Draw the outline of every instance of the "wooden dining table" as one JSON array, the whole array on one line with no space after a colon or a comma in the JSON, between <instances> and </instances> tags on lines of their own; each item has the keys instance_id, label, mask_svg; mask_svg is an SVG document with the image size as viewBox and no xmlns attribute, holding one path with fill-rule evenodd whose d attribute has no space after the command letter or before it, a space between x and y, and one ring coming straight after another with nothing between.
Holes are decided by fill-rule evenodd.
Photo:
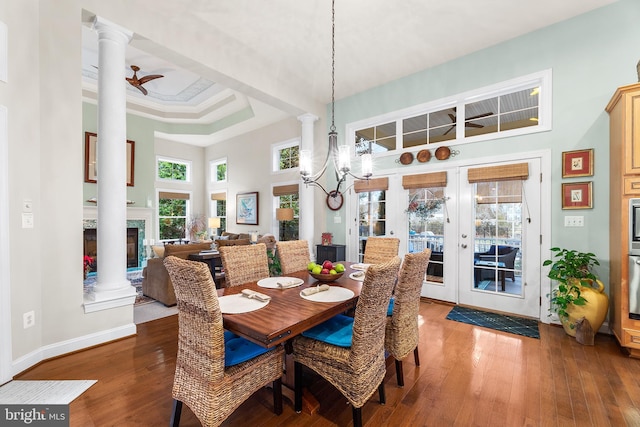
<instances>
[{"instance_id":1,"label":"wooden dining table","mask_svg":"<svg viewBox=\"0 0 640 427\"><path fill-rule=\"evenodd\" d=\"M236 314L223 314L223 320L224 328L255 343L268 348L281 344L285 344L285 369L282 380L284 386L283 395L293 401L294 378L293 360L290 354L291 349L287 342L296 336L336 315L355 307L362 286L362 282L349 277L351 273L358 271L350 267L356 263L342 262L345 266L345 273L337 281L326 283L332 286L339 286L352 290L355 295L347 300L338 302L316 302L302 298L300 293L303 289L324 284L309 275L307 271L303 271L287 274L286 277L296 277L305 281L302 285L286 289L274 289L261 287L255 282L233 287L218 290L218 296L231 295L239 293L244 289L249 289L271 296L270 302L265 306L255 311ZM303 393L303 412L311 414L317 411L319 407L319 401L304 388Z\"/></svg>"},{"instance_id":2,"label":"wooden dining table","mask_svg":"<svg viewBox=\"0 0 640 427\"><path fill-rule=\"evenodd\" d=\"M237 314L223 314L224 328L255 343L267 348L276 346L329 319L354 307L360 294L362 282L348 277L351 273L358 271L351 268L352 263L342 262L345 266L345 272L337 281L327 283L331 286L340 286L351 290L355 293L352 298L339 302L317 302L308 300L301 297L300 293L303 289L323 284L304 271L287 274L286 277L296 277L305 281L302 285L286 289L274 289L261 287L255 282L233 287L216 290L219 296L230 295L240 293L244 289L250 289L270 296L271 300L265 307L249 312Z\"/></svg>"}]
</instances>

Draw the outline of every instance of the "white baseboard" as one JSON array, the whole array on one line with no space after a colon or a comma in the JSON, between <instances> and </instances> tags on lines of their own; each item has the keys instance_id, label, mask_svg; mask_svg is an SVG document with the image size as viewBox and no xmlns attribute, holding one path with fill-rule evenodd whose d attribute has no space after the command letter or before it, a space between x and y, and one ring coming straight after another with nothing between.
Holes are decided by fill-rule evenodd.
<instances>
[{"instance_id":1,"label":"white baseboard","mask_svg":"<svg viewBox=\"0 0 640 427\"><path fill-rule=\"evenodd\" d=\"M133 323L119 327L56 343L44 346L32 352L13 361L12 366L12 370L14 376L20 373L42 361L55 357L118 339L134 335L136 334L136 325Z\"/></svg>"}]
</instances>

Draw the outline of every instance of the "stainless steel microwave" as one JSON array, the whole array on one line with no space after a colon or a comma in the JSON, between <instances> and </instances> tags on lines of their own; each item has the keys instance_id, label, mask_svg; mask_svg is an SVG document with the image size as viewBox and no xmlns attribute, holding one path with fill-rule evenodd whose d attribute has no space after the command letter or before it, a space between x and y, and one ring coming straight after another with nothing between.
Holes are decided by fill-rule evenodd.
<instances>
[{"instance_id":1,"label":"stainless steel microwave","mask_svg":"<svg viewBox=\"0 0 640 427\"><path fill-rule=\"evenodd\" d=\"M629 200L629 255L640 255L640 198L633 198Z\"/></svg>"}]
</instances>

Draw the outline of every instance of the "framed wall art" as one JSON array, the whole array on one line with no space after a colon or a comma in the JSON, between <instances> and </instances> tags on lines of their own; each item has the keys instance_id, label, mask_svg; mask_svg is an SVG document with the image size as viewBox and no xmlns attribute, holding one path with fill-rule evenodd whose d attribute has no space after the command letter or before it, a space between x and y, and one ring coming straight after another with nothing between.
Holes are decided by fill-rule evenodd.
<instances>
[{"instance_id":1,"label":"framed wall art","mask_svg":"<svg viewBox=\"0 0 640 427\"><path fill-rule=\"evenodd\" d=\"M97 134L89 132L85 132L85 182L90 183L97 183ZM127 140L126 154L127 156L127 186L134 186L134 171L135 149L135 141Z\"/></svg>"},{"instance_id":2,"label":"framed wall art","mask_svg":"<svg viewBox=\"0 0 640 427\"><path fill-rule=\"evenodd\" d=\"M587 182L567 183L562 183L562 209L587 209L592 208L592 181Z\"/></svg>"},{"instance_id":3,"label":"framed wall art","mask_svg":"<svg viewBox=\"0 0 640 427\"><path fill-rule=\"evenodd\" d=\"M259 211L259 205L258 192L248 192L246 193L239 193L236 197L236 224L258 225Z\"/></svg>"},{"instance_id":4,"label":"framed wall art","mask_svg":"<svg viewBox=\"0 0 640 427\"><path fill-rule=\"evenodd\" d=\"M562 154L562 177L565 178L589 176L592 176L594 172L594 149L586 149L584 150L579 150L564 152Z\"/></svg>"}]
</instances>

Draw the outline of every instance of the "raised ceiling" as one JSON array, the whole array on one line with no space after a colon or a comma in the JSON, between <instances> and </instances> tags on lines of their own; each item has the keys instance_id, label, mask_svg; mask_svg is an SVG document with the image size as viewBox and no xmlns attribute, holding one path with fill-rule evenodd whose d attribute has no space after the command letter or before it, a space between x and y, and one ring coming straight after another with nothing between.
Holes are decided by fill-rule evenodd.
<instances>
[{"instance_id":1,"label":"raised ceiling","mask_svg":"<svg viewBox=\"0 0 640 427\"><path fill-rule=\"evenodd\" d=\"M131 64L139 66L138 76L161 73L164 77L144 84L149 93L147 97L127 84L128 108L130 112L170 123L203 124L204 131L197 135L175 134L162 137L204 146L254 130L292 115L318 111L305 111L329 103L331 94L331 2L327 0L274 0L269 2L253 0L202 0L160 1L133 0L130 7L152 6L153 18L179 24L184 28L196 28L224 44L226 52L218 51L212 45L210 54L224 56L228 62L221 62L219 70L208 69L196 71L169 59L182 52L163 53L158 46L145 50L152 42L136 34L126 51L126 76L132 76ZM538 0L525 9L521 2L510 0L406 0L400 3L383 0L352 1L336 0L336 100L434 66L612 3L618 0ZM97 35L86 25L83 29L83 84L85 100L96 100L97 74ZM232 75L226 67L235 53L239 62L251 63ZM228 75L224 86L210 77L216 75ZM288 86L289 92L272 90L272 86Z\"/></svg>"}]
</instances>

